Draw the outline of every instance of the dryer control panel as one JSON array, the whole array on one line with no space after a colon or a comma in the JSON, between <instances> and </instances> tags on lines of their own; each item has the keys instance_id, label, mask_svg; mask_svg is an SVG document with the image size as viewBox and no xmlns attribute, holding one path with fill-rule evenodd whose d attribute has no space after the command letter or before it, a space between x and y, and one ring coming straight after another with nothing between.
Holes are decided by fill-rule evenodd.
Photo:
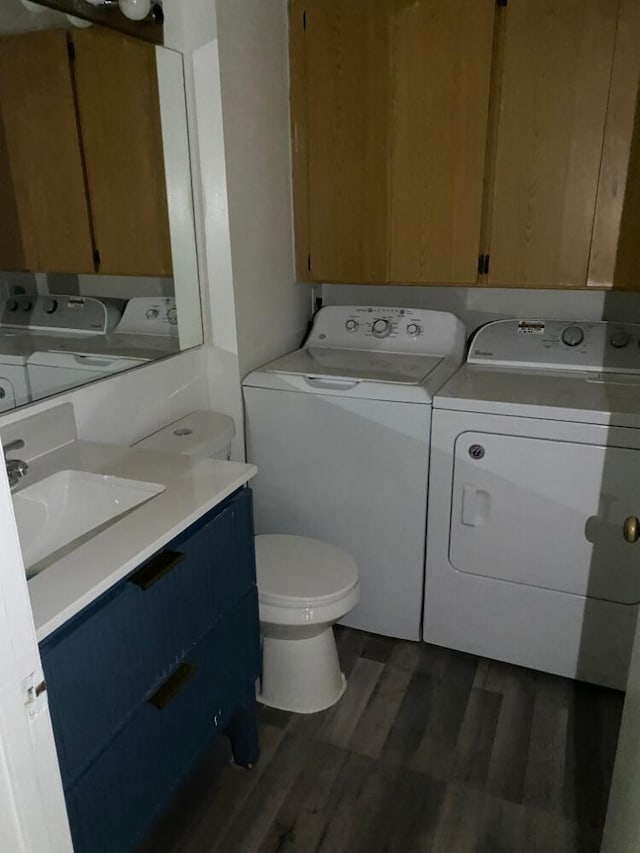
<instances>
[{"instance_id":1,"label":"dryer control panel","mask_svg":"<svg viewBox=\"0 0 640 853\"><path fill-rule=\"evenodd\" d=\"M458 352L465 333L463 324L454 314L433 310L396 307L346 306L325 306L315 315L313 327L304 346L318 348L322 347L376 351L394 353L424 355L446 355Z\"/></svg>"},{"instance_id":2,"label":"dryer control panel","mask_svg":"<svg viewBox=\"0 0 640 853\"><path fill-rule=\"evenodd\" d=\"M105 335L114 328L120 318L120 312L116 306L108 300L85 296L53 294L55 295L18 295L5 299L0 305L0 327L33 332L59 332Z\"/></svg>"},{"instance_id":3,"label":"dryer control panel","mask_svg":"<svg viewBox=\"0 0 640 853\"><path fill-rule=\"evenodd\" d=\"M509 320L492 321L476 331L466 363L507 368L526 368L603 373L640 374L640 324L551 320Z\"/></svg>"}]
</instances>

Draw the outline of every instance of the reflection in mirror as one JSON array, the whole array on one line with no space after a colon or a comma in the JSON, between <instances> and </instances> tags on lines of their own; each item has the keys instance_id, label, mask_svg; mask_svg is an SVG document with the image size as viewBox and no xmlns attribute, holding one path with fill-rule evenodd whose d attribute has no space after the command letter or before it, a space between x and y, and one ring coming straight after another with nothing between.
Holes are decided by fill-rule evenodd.
<instances>
[{"instance_id":1,"label":"reflection in mirror","mask_svg":"<svg viewBox=\"0 0 640 853\"><path fill-rule=\"evenodd\" d=\"M0 12L0 343L0 412L202 343L182 59L180 54L102 27L72 28L64 15L48 10L34 15L18 0L4 0Z\"/></svg>"}]
</instances>

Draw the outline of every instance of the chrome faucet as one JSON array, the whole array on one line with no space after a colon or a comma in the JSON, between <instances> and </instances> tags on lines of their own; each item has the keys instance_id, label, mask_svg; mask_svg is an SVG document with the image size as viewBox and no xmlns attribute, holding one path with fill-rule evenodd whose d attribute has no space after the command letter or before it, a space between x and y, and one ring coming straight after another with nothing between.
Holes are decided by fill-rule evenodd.
<instances>
[{"instance_id":1,"label":"chrome faucet","mask_svg":"<svg viewBox=\"0 0 640 853\"><path fill-rule=\"evenodd\" d=\"M17 459L7 459L6 454L9 452L20 449L25 447L25 442L20 438L3 445L3 447L6 469L9 482L11 488L15 487L18 483L26 474L28 470L28 465L25 461Z\"/></svg>"}]
</instances>

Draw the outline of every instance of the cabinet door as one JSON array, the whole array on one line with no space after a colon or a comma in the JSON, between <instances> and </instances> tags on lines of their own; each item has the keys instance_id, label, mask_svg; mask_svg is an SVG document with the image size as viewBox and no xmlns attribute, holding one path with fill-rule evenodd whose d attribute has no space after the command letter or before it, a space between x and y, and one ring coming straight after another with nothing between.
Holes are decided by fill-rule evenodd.
<instances>
[{"instance_id":1,"label":"cabinet door","mask_svg":"<svg viewBox=\"0 0 640 853\"><path fill-rule=\"evenodd\" d=\"M220 619L255 589L255 564L250 490L243 489L171 542L139 570L94 602L41 644L42 664L49 688L50 708L63 782L67 788L95 758L143 700L165 679L167 673Z\"/></svg>"},{"instance_id":2,"label":"cabinet door","mask_svg":"<svg viewBox=\"0 0 640 853\"><path fill-rule=\"evenodd\" d=\"M495 178L491 208L489 284L544 286L584 286L586 282L615 39L618 0L509 0L505 14L505 37L495 158Z\"/></svg>"},{"instance_id":3,"label":"cabinet door","mask_svg":"<svg viewBox=\"0 0 640 853\"><path fill-rule=\"evenodd\" d=\"M85 157L89 194L100 272L106 274L171 276L172 270L158 87L154 46L106 29L92 28L73 33L78 110Z\"/></svg>"},{"instance_id":4,"label":"cabinet door","mask_svg":"<svg viewBox=\"0 0 640 853\"><path fill-rule=\"evenodd\" d=\"M357 4L346 0L292 0L291 13L292 109L298 273L302 278L327 281L472 283L476 282L493 36L495 0L416 0L363 0Z\"/></svg>"},{"instance_id":5,"label":"cabinet door","mask_svg":"<svg viewBox=\"0 0 640 853\"><path fill-rule=\"evenodd\" d=\"M94 272L93 250L81 150L75 110L73 86L65 31L57 30L4 37L0 40L0 220L0 268L56 272Z\"/></svg>"},{"instance_id":6,"label":"cabinet door","mask_svg":"<svg viewBox=\"0 0 640 853\"><path fill-rule=\"evenodd\" d=\"M388 117L390 133L388 185L390 236L390 280L395 282L476 283L478 265L495 6L495 0L424 0L412 3L396 0L390 25L392 82Z\"/></svg>"},{"instance_id":7,"label":"cabinet door","mask_svg":"<svg viewBox=\"0 0 640 853\"><path fill-rule=\"evenodd\" d=\"M615 53L610 92L589 270L589 285L622 288L640 288L640 50L640 4L635 0L620 0L620 6Z\"/></svg>"}]
</instances>

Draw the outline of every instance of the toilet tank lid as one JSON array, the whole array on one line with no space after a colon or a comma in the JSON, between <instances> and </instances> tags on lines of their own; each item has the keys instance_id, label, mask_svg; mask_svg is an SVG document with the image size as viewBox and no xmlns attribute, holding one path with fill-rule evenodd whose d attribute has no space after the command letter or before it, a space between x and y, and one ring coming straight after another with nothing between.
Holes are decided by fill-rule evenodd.
<instances>
[{"instance_id":1,"label":"toilet tank lid","mask_svg":"<svg viewBox=\"0 0 640 853\"><path fill-rule=\"evenodd\" d=\"M196 410L140 440L133 445L138 449L179 453L201 458L212 456L227 447L231 442L235 434L235 425L232 418L224 414L208 410Z\"/></svg>"}]
</instances>

